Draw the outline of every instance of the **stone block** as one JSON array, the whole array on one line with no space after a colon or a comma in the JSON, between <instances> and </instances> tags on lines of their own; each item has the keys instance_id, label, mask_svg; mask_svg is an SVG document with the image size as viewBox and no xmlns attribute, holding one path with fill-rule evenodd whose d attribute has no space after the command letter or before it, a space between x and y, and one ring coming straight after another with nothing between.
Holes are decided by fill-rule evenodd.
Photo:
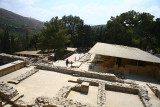
<instances>
[{"instance_id":1,"label":"stone block","mask_svg":"<svg viewBox=\"0 0 160 107\"><path fill-rule=\"evenodd\" d=\"M81 87L81 92L83 92L88 93L89 87L89 82L82 82Z\"/></svg>"},{"instance_id":2,"label":"stone block","mask_svg":"<svg viewBox=\"0 0 160 107\"><path fill-rule=\"evenodd\" d=\"M156 93L155 93L158 98L160 99L160 89L156 89Z\"/></svg>"}]
</instances>

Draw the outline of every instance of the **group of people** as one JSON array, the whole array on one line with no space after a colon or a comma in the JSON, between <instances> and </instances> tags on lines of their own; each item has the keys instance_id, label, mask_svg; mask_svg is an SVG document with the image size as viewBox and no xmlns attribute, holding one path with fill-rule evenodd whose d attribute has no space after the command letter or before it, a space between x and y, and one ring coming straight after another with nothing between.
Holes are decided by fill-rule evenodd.
<instances>
[{"instance_id":1,"label":"group of people","mask_svg":"<svg viewBox=\"0 0 160 107\"><path fill-rule=\"evenodd\" d=\"M69 62L71 65L72 68L72 62L73 64L72 60L70 63L68 59L67 58L66 62L66 66L68 66Z\"/></svg>"}]
</instances>

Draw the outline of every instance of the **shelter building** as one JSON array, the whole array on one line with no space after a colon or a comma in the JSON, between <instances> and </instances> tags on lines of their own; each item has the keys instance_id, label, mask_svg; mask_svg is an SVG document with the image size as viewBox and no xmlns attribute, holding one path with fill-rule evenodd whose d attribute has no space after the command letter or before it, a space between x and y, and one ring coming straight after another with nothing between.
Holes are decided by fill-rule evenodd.
<instances>
[{"instance_id":1,"label":"shelter building","mask_svg":"<svg viewBox=\"0 0 160 107\"><path fill-rule=\"evenodd\" d=\"M105 43L100 43L98 42L92 47L88 53L95 54L96 54L93 61L92 62L92 66L94 67L90 67L95 71L101 72L105 72L119 74L123 75L130 74L146 75L154 77L160 80L160 58L149 53L144 51L137 48L120 45L109 44Z\"/></svg>"},{"instance_id":2,"label":"shelter building","mask_svg":"<svg viewBox=\"0 0 160 107\"><path fill-rule=\"evenodd\" d=\"M40 50L36 50L38 51L25 51L15 52L14 54L16 55L28 57L33 57L38 58L42 53L42 51Z\"/></svg>"}]
</instances>

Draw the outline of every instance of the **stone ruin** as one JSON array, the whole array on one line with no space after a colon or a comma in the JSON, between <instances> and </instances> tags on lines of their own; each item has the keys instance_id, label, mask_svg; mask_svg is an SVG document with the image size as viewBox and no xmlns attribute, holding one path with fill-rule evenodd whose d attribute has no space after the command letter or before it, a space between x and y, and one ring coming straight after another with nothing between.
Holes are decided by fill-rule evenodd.
<instances>
[{"instance_id":1,"label":"stone ruin","mask_svg":"<svg viewBox=\"0 0 160 107\"><path fill-rule=\"evenodd\" d=\"M159 89L156 87L148 83L147 84L148 86L153 92L156 96L157 97L160 99L160 89Z\"/></svg>"},{"instance_id":2,"label":"stone ruin","mask_svg":"<svg viewBox=\"0 0 160 107\"><path fill-rule=\"evenodd\" d=\"M28 58L27 57L23 57L19 56L6 54L4 53L0 53L0 66L14 61L19 60L27 61Z\"/></svg>"},{"instance_id":3,"label":"stone ruin","mask_svg":"<svg viewBox=\"0 0 160 107\"><path fill-rule=\"evenodd\" d=\"M90 85L91 86L98 86L97 105L99 107L106 107L107 102L106 101L106 94L105 92L107 89L112 90L118 91L125 92L138 95L142 102L145 107L152 107L152 105L150 102L150 98L149 98L147 89L143 86L141 86L137 84L133 81L125 80L117 78L114 74L102 73L97 72L83 71L76 68L59 67L50 65L51 64L43 64L35 63L32 65L36 66L36 69L33 69L17 77L14 77L12 80L8 81L8 83L0 82L0 98L6 100L13 105L19 107L27 107L25 106L34 107L55 107L60 106L73 107L91 107L95 106L87 103L78 102L67 98L71 91L75 91L84 93L88 93ZM17 100L22 97L24 95L20 95L17 90L8 84L9 83L18 84L20 82L37 72L38 72L38 69L48 70L55 71L72 75L77 75L81 77L76 80L77 81L69 80L69 82L71 82L78 83L74 86L64 86L57 92L56 97L48 98L50 97L41 96L36 98L35 103L31 104L29 104L21 100ZM152 86L151 84L147 84L159 99L160 97L160 90L156 87ZM0 101L0 106L2 105L2 101ZM26 58L21 58L27 61ZM86 77L91 77L89 78L84 78ZM90 79L92 78L97 78L95 79ZM11 56L9 57L13 57L15 56Z\"/></svg>"},{"instance_id":4,"label":"stone ruin","mask_svg":"<svg viewBox=\"0 0 160 107\"><path fill-rule=\"evenodd\" d=\"M20 75L21 76L16 77L9 81L7 82L10 83L17 84L21 82L23 80L27 78L40 70L37 69L33 69L25 73Z\"/></svg>"},{"instance_id":5,"label":"stone ruin","mask_svg":"<svg viewBox=\"0 0 160 107\"><path fill-rule=\"evenodd\" d=\"M19 106L15 103L16 101L16 100L24 96L25 95L20 95L16 89L15 89L7 83L5 83L2 81L0 81L0 97L6 100L15 106ZM2 103L0 100L1 104L2 106Z\"/></svg>"}]
</instances>

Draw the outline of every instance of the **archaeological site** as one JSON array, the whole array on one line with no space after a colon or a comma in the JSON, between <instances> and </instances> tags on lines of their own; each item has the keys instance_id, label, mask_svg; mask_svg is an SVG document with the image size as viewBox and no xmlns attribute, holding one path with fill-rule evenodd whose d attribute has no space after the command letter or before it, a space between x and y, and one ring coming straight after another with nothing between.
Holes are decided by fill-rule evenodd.
<instances>
[{"instance_id":1,"label":"archaeological site","mask_svg":"<svg viewBox=\"0 0 160 107\"><path fill-rule=\"evenodd\" d=\"M55 55L46 56L41 53L34 53L40 51L30 52L27 55L27 51L20 52L13 55L2 53L0 55L0 107L160 107L160 58L153 55L137 48L127 47L128 46L115 45L102 43L98 43L87 52L79 52L75 49L69 48L70 53L66 55L63 59L55 61L49 59Z\"/></svg>"}]
</instances>

